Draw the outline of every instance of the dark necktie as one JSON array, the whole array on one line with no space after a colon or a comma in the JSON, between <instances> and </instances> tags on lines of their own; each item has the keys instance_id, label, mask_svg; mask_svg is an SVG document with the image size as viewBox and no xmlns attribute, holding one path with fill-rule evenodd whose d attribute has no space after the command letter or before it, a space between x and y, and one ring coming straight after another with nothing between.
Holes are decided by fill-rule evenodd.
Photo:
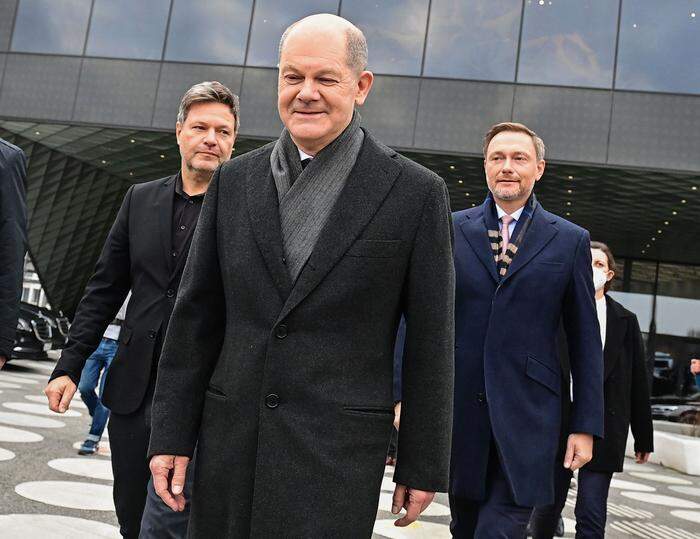
<instances>
[{"instance_id":1,"label":"dark necktie","mask_svg":"<svg viewBox=\"0 0 700 539\"><path fill-rule=\"evenodd\" d=\"M302 170L306 168L306 166L310 163L311 159L312 158L306 158L302 160L301 159L301 164Z\"/></svg>"}]
</instances>

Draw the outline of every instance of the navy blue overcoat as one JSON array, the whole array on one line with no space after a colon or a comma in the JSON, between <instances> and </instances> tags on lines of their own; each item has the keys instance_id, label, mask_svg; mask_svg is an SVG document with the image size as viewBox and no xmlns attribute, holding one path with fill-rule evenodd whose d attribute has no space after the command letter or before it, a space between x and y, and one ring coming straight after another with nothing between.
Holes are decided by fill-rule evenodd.
<instances>
[{"instance_id":1,"label":"navy blue overcoat","mask_svg":"<svg viewBox=\"0 0 700 539\"><path fill-rule=\"evenodd\" d=\"M558 327L562 319L567 333L574 390L569 431L603 436L602 349L594 299L589 235L587 231L537 206L530 226L506 276L499 280L484 221L488 200L483 205L453 214L455 246L456 292L455 317L455 400L450 487L451 494L475 500L484 499L490 443L493 436L517 504L528 506L544 505L553 502L553 474L561 427L561 374L556 342Z\"/></svg>"}]
</instances>

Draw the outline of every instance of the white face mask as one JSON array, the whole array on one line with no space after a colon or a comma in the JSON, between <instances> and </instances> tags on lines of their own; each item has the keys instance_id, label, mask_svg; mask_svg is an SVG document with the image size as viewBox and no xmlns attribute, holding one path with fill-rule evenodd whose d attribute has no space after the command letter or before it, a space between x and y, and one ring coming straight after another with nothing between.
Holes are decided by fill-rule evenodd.
<instances>
[{"instance_id":1,"label":"white face mask","mask_svg":"<svg viewBox=\"0 0 700 539\"><path fill-rule=\"evenodd\" d=\"M600 268L593 268L593 281L596 292L597 291L601 290L607 282L607 273Z\"/></svg>"}]
</instances>

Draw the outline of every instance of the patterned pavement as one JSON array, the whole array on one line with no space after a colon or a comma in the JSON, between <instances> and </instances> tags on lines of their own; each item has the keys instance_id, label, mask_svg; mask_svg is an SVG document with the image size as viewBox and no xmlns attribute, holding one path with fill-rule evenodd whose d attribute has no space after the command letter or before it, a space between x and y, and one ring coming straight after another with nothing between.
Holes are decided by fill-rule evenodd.
<instances>
[{"instance_id":1,"label":"patterned pavement","mask_svg":"<svg viewBox=\"0 0 700 539\"><path fill-rule=\"evenodd\" d=\"M54 363L50 361L14 361L0 372L0 536L4 539L119 538L111 492L112 480L108 439L103 439L99 456L79 457L76 450L88 430L89 416L79 397L74 400L70 414L58 415L49 411L42 390ZM611 486L606 537L613 539L632 537L651 539L700 539L700 477L687 476L671 469L651 464L640 466L629 460L624 473L615 475ZM449 538L449 509L446 495L440 493L418 522L407 528L395 528L390 510L393 488L391 467L385 473L373 538ZM566 532L565 537L573 537L575 524L573 512L576 490L574 481L564 513Z\"/></svg>"}]
</instances>

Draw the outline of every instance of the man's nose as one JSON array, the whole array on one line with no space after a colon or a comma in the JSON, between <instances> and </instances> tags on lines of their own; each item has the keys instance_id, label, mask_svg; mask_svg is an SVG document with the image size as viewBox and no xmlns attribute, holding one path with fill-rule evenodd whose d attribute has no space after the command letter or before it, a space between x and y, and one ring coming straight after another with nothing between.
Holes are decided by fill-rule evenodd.
<instances>
[{"instance_id":1,"label":"man's nose","mask_svg":"<svg viewBox=\"0 0 700 539\"><path fill-rule=\"evenodd\" d=\"M313 79L305 79L305 80L297 96L297 98L305 102L312 101L318 99L318 93L316 85Z\"/></svg>"},{"instance_id":2,"label":"man's nose","mask_svg":"<svg viewBox=\"0 0 700 539\"><path fill-rule=\"evenodd\" d=\"M216 145L217 143L216 137L216 133L214 128L212 128L207 131L204 141L205 144L210 145Z\"/></svg>"},{"instance_id":3,"label":"man's nose","mask_svg":"<svg viewBox=\"0 0 700 539\"><path fill-rule=\"evenodd\" d=\"M509 158L505 158L503 162L503 164L501 172L512 172L513 168L512 167L512 160Z\"/></svg>"}]
</instances>

